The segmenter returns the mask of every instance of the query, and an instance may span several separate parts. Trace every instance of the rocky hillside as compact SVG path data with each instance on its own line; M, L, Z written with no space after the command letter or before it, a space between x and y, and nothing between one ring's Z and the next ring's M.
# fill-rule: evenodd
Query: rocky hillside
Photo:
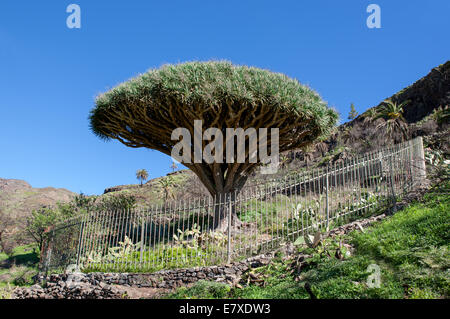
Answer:
M198 196L206 195L207 191L206 190L196 176L189 170L181 170L176 172L167 174L166 176L155 178L150 180L141 186L138 184L113 186L105 189L102 197L121 195L129 195L134 196L138 207L146 208L154 204L162 204L165 196L167 196L169 200L173 199L180 200ZM166 195L166 191L164 187L168 187L168 194ZM169 184L164 184L165 182Z
M391 97L392 99L400 102L407 101L412 101L407 105L405 106L404 117L410 123L416 123L432 113L438 108L448 106L450 105L450 60L445 63L432 69L428 75L420 79L410 86L402 90Z
M4 179L0 178L0 211L12 217L15 222L12 229L8 230L11 232L22 229L26 218L31 214L32 210L37 209L43 206L52 206L59 202L63 202L70 201L76 194L66 189L49 187L43 188L35 188L23 180L9 179Z
M384 120L380 118L374 121L373 117L381 108L384 100L389 99L399 104L407 102L403 109L403 116L408 125L408 139L418 136L428 136L440 133L442 151L448 156L450 152L450 144L448 132L450 128L449 110L450 106L450 60L430 70L427 75L390 97L385 98L377 106L371 107L353 120L339 126L334 134L328 139L305 151L297 151L289 153L290 162L295 162L295 166L304 166L310 163L324 163L329 160L334 161L351 156L356 153L366 152L400 142L400 136L387 137L383 135L381 129L377 128Z
M0 209L7 213L12 214L14 217L19 218L27 215L31 210L39 208L43 206L51 206L59 202L63 202L71 200L75 194L67 189L50 187L40 188L34 188L29 184L23 180L5 179L0 178Z

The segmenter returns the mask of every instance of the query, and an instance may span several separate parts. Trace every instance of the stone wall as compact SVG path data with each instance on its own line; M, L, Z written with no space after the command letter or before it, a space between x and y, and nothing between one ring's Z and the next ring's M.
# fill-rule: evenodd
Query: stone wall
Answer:
M115 287L101 283L94 285L87 282L80 282L68 280L64 282L63 278L58 278L62 280L54 282L48 281L44 287L40 285L36 284L28 288L20 288L13 291L13 299L118 299L122 298L122 292Z
M35 279L40 283L28 288L15 289L13 297L21 299L86 299L121 298L121 291L114 286L136 287L165 288L171 289L190 284L202 279L211 281L222 282L231 285L235 285L240 279L242 274L250 268L257 267L267 264L273 257L273 253L272 253L249 258L243 261L221 266L196 267L187 269L165 270L153 273L90 273L54 274L47 277L41 276Z

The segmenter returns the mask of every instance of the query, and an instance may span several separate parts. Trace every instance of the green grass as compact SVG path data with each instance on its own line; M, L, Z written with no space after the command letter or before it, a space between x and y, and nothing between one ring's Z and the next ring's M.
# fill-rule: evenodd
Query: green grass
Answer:
M197 266L204 266L213 265L219 262L224 262L224 257L220 261L218 248L213 249L211 248L206 249L177 246L173 247L160 247L162 248L143 252L142 259L139 251L132 252L116 259L114 263L106 261L98 264L93 263L86 266L81 270L86 273L93 272L135 272L150 273L165 269L186 268Z
M318 298L421 298L448 298L450 290L450 262L449 239L450 195L431 193L425 196L423 202L415 202L387 219L370 227L364 232L354 232L341 238L343 242L350 243L355 249L352 256L340 260L334 257L339 239L328 239L317 249L301 248L300 251L314 255L302 270L298 281L289 273L291 260L276 258L270 265L251 270L252 272L266 277L264 286L250 283L241 288L230 288L229 292L214 296L204 289L205 283L199 283L190 288L181 288L167 298L284 298L311 298L304 287L306 282L310 284L313 294ZM379 265L381 272L380 288L370 288L367 283L369 273L367 267L372 264Z
M8 259L9 257L6 253L2 252L0 252L0 262Z
M10 255L4 253L0 253L0 299L10 298L12 289L17 286L29 286L33 284L32 277L37 274L38 270L39 256L39 252L35 245L17 246Z
M185 299L196 299L200 298L205 299L222 299L227 297L231 290L230 286L226 284L217 282L213 282L204 280L199 280L194 286L190 288L182 287L178 289L176 294L169 295L167 299L176 299L180 298Z

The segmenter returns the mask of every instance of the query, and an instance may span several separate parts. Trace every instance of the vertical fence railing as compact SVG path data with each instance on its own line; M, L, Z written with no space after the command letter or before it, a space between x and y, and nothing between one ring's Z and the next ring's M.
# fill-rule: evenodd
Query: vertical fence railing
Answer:
M276 179L249 186L238 193L191 199L184 201L153 205L147 209L120 211L94 211L58 224L49 233L42 258L42 264L45 269L61 271L72 265L86 271L154 271L162 269L209 265L227 263L270 250L287 241L294 241L300 236L326 231L348 222L374 213L381 208L392 206L405 194L420 185L426 177L422 138L417 138L410 141L334 163L325 167L305 170Z

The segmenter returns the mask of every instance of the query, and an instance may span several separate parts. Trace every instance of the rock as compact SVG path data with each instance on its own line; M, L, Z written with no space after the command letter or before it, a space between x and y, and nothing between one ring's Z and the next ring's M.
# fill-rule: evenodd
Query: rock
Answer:
M224 282L231 285L236 285L239 281L242 273L251 267L251 263L260 265L269 263L272 255L268 254L249 258L248 260L220 266L195 267L188 269L164 270L149 274L111 273L92 273L88 274L78 273L73 273L65 275L51 275L41 279L49 284L44 288L38 285L25 289L21 289L14 293L16 297L21 299L32 298L55 299L99 299L122 298L123 292L111 285L116 284L129 287L175 288L186 284L193 283L206 278L220 282Z
M235 272L236 271L232 268L225 268L224 271L225 274L234 274Z

